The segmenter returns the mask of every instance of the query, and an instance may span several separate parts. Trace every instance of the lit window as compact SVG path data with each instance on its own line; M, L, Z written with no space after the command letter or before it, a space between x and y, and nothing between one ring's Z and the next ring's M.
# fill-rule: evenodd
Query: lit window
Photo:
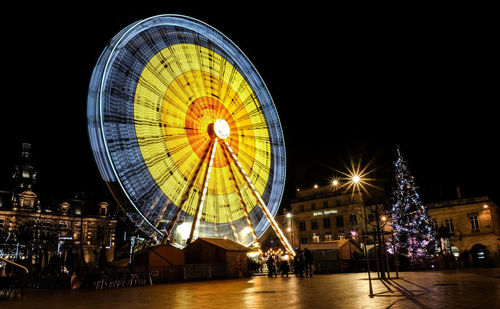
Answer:
M477 215L472 215L471 217L470 215L471 228L471 232L474 233L480 232L478 219Z
M460 256L460 252L458 248L459 247L453 246L451 246L451 250L452 254L456 257L454 258L458 258Z
M313 234L312 239L313 243L319 243L320 240L319 235Z
M325 232L325 241L330 241L332 240L332 236L331 232Z

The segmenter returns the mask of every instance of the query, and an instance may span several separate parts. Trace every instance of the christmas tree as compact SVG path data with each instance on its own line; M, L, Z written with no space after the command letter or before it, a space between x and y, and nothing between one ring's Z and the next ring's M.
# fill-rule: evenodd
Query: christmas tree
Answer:
M429 258L434 251L435 242L431 224L424 206L420 199L414 179L411 175L406 162L402 157L398 146L397 153L397 158L394 164L395 168L395 187L393 191L392 220L392 226L394 233L394 248L392 244L393 240L389 240L389 251L393 254L395 250L398 254L408 257L413 264L420 264L425 260Z

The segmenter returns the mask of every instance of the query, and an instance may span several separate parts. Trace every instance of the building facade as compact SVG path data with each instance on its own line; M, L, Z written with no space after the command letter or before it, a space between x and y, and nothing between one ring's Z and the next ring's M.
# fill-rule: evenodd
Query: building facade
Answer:
M69 255L83 257L87 263L96 262L98 255L105 251L107 261L111 262L114 256L116 220L111 217L108 203L103 201L94 204L83 198L59 199L53 197L49 198L41 198L36 192L37 173L30 161L30 144L23 144L23 149L19 163L15 167L13 175L13 191L0 191L0 255L13 259L27 259L29 264L43 268L48 262L52 256L57 255L63 259Z
M297 190L296 199L291 202L291 213L283 219L287 235L292 242L293 246L297 248L304 244L319 243L338 240L349 239L358 242L360 237L365 230L365 216L366 218L366 227L370 233L375 229L384 229L386 225L386 217L382 203L374 202L375 198L369 198L364 194L357 193L355 194L342 190L336 190L328 186L321 187L315 186L314 188L303 190Z
M323 243L336 240L351 239L358 244L362 243L361 237L365 230L365 216L368 233L372 236L366 240L369 249L376 230L385 232L385 241L391 232L389 222L391 218L388 207L374 201L378 199L367 199L365 195L353 194L326 186L297 191L296 198L291 204L291 211L288 216L284 214L279 219L287 236L296 249L308 244ZM488 196L471 198L462 198L425 205L432 223L434 232L439 245L438 251L453 255L458 259L465 253L473 253L480 258L488 258L494 261L500 261L500 208Z
M465 252L474 252L474 250L480 250L483 246L488 250L479 254L479 258L488 258L483 254L489 254L492 259L497 260L500 256L500 211L498 206L487 196L481 197L465 198L435 203L426 205L432 224L438 240L440 240L440 249L453 254L457 259Z

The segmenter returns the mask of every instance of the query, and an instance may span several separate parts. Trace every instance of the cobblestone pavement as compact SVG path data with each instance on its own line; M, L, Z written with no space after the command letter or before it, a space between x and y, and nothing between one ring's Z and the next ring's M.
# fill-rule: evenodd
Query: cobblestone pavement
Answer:
M413 272L400 272L400 279L382 281L376 279L372 281L374 297L369 297L367 273L321 275L317 275L312 278L297 278L293 276L289 278L271 278L260 276L248 279L227 280L166 284L144 287L122 288L98 291L92 290L26 290L23 299L14 301L0 301L0 308L72 308L111 308L115 309L132 308L274 308L396 308L499 308L500 300L500 268L494 269L479 269ZM372 273L372 278L376 277L376 273Z

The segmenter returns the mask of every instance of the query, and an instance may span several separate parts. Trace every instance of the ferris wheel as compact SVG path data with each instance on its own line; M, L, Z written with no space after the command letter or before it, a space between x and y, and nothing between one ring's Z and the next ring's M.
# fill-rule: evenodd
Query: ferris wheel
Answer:
M91 146L101 175L128 216L143 232L155 238L184 245L199 237L210 237L231 239L247 246L254 244L260 249L259 237L271 226L289 253L296 254L274 219L281 201L285 182L285 146L280 122L272 99L260 75L240 49L219 31L196 19L178 15L159 15L133 23L114 36L102 53L93 71L88 94L88 127Z

